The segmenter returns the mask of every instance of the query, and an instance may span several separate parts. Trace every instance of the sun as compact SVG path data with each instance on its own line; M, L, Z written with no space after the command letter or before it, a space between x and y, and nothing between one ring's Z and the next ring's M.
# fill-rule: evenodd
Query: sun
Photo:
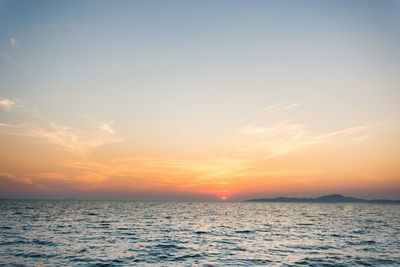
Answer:
M226 201L228 198L225 196L221 196L220 199L222 201Z

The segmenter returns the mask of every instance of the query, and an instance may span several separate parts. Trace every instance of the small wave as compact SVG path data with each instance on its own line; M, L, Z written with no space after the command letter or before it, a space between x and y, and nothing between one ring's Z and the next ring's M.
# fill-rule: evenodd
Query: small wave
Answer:
M240 247L236 247L231 250L235 251L247 251L247 249Z
M315 224L309 223L299 223L296 225L305 226L312 226Z
M30 244L30 242L25 240L18 240L14 241L8 241L2 242L1 241L0 246L7 246L22 245Z
M49 246L55 246L57 245L53 242L47 240L43 240L36 239L32 240L32 244L36 245Z
M362 244L375 244L377 243L373 240L365 240L367 241L363 241Z
M97 213L89 212L87 213L86 214L86 215L91 216L96 216L100 215Z
M195 231L194 233L198 235L206 234L209 232L203 231Z
M255 231L247 230L238 230L236 231L235 232L235 233L246 234L252 233Z
M299 245L293 245L288 247L291 247L289 248L304 250L328 250L334 248L331 246L315 246Z
M88 252L88 249L86 248L82 248L84 249L79 250L79 253L84 253Z
M183 247L173 244L158 244L154 246L153 247L165 249L185 249L185 247Z
M173 258L172 262L173 261L184 261L190 259L200 258L204 256L203 254L189 254L185 255Z
M343 237L343 235L337 234L332 234L329 236L334 237Z
M133 232L125 232L120 234L123 234L121 235L130 236L136 236L137 234Z
M392 264L400 265L400 259L396 261L390 259L386 259L381 258L377 259L372 259L371 262L372 266L383 265L394 265Z
M371 240L363 240L361 241L347 241L346 243L350 245L356 245L354 246L365 245L375 245L376 243L375 241Z
M253 259L249 258L251 259L239 259L235 260L233 264L236 265L250 266L259 265L269 265L274 262L273 261L268 259Z
M15 254L16 257L33 258L40 258L47 259L55 257L55 255L49 254L44 254L33 252L29 252L31 253L19 253Z

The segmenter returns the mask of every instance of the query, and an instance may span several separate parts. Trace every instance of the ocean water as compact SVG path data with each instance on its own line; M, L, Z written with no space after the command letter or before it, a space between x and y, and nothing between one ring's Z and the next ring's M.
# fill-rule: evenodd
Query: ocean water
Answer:
M400 205L357 204L243 203L138 202L132 201L24 201L0 200L0 265L9 266L60 266L125 265L154 266L253 266L257 265L300 266L400 266Z

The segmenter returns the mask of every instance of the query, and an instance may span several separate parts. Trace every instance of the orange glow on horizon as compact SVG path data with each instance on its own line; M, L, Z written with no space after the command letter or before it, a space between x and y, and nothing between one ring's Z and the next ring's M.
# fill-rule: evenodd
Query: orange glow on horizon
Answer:
M399 156L396 146L388 143L386 134L377 135L374 140L361 139L366 144L359 145L360 139L356 139L356 143L346 143L340 139L364 131L367 127L358 127L323 135L309 136L293 143L278 139L262 147L271 135L280 137L280 131L288 131L288 137L296 136L297 131L304 131L297 125L277 125L274 133L269 133L270 129L250 126L243 129L239 135L240 139L227 138L229 142L204 148L200 150L188 151L182 148L171 150L144 149L136 152L132 143L126 140L124 145L116 141L121 140L109 126L101 124L98 140L91 140L90 146L84 145L89 138L80 132L56 125L50 130L42 129L38 131L36 125L10 125L2 123L0 127L5 133L0 133L0 163L0 179L5 180L3 184L10 184L9 191L21 188L28 192L37 192L41 197L48 193L61 196L70 192L78 192L82 195L95 191L126 194L135 197L137 193L157 195L170 195L201 196L207 199L222 200L246 198L253 195L262 195L266 196L335 193L345 193L350 195L360 192L394 192L394 188L400 188L399 174L400 168L396 160ZM255 139L248 139L248 135L254 135ZM264 133L268 138L262 140ZM300 136L307 135L305 131Z

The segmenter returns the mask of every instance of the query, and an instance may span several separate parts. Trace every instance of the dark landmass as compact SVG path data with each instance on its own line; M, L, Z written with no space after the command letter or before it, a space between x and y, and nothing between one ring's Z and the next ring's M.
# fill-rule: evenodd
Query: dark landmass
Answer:
M344 196L337 194L333 194L331 195L327 195L315 198L291 198L287 197L267 198L262 198L246 200L246 202L289 202L310 203L366 203L389 204L400 204L400 199L395 200L383 199L374 199L370 200L351 197Z

